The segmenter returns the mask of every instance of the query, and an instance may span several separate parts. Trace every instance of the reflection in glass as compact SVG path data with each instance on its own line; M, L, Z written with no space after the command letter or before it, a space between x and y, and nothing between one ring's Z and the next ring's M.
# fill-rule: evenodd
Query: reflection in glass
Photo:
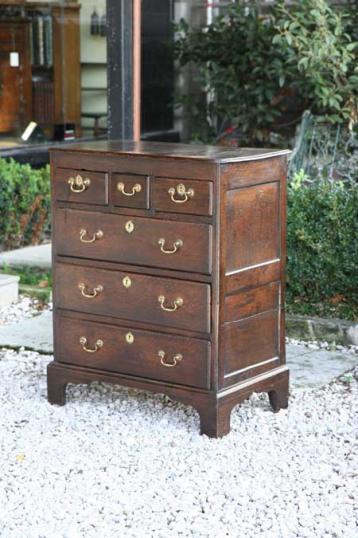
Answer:
M91 138L106 135L107 106L106 51L106 0L96 0L92 2L58 1L21 2L17 5L3 5L0 0L0 149L33 144L58 142L81 138Z

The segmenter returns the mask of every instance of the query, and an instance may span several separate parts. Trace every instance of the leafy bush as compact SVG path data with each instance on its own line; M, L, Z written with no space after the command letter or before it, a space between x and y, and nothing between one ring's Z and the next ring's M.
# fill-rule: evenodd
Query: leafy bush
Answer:
M175 46L175 55L181 66L192 62L196 66L202 90L212 98L193 103L191 110L199 139L208 140L219 137L227 130L236 130L240 144L269 144L292 132L292 127L300 118L303 110L310 108L314 114L319 115L332 122L356 122L358 105L358 76L357 57L358 45L347 32L355 33L349 18L342 10L336 10L325 0L303 0L287 8L283 0L275 1L265 16L261 15L256 3L245 0L237 0L224 16L219 16L209 28L190 30L185 20L178 25L178 39Z
M288 260L287 273L287 301L292 311L306 313L305 304L318 304L315 313L328 313L322 309L322 303L330 304L338 316L354 318L358 316L358 183L347 184L323 179L310 182L304 173L298 173L288 186L288 216L287 239ZM313 313L311 308L307 313Z
M287 73L287 83L296 90L296 94L307 102L313 113L324 115L325 119L333 123L347 120L354 124L357 120L358 79L357 58L358 43L353 41L347 32L348 26L348 14L340 10L336 12L326 0L303 0L296 6L288 8L283 0L279 0L272 11L276 33L273 41L281 47L285 57Z
M27 165L22 165L12 160L0 159L0 244L6 249L15 248L26 245L39 243L50 226L50 172L49 167L36 170Z

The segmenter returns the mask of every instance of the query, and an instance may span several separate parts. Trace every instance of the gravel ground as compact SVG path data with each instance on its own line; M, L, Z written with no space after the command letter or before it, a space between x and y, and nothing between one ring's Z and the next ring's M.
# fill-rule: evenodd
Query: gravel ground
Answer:
M329 538L357 538L357 517L356 492L358 469L356 436L357 430L358 372L318 390L297 392L291 396L289 410L272 414L265 395L253 397L232 412L232 434L218 441L198 434L198 415L190 408L171 401L166 397L98 383L89 386L69 386L68 403L63 409L46 403L45 367L50 358L26 351L1 350L0 355L0 398L2 409L0 420L0 538L175 538L179 537L282 538L300 537Z
M27 319L32 317L38 314L47 309L51 308L51 304L46 304L36 299L27 296L21 295L18 301L10 305L0 309L0 326L7 325Z

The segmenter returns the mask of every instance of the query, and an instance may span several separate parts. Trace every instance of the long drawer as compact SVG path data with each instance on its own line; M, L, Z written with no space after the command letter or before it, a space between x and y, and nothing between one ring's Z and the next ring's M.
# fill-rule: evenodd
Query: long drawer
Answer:
M58 264L56 268L55 295L57 307L81 312L115 317L123 319L147 322L162 325L201 332L210 332L210 286L206 284L118 271L66 264Z
M135 217L67 209L58 209L55 216L55 226L57 242L57 253L61 255L108 261L124 262L128 264L157 267L209 274L211 270L211 226L205 224L177 222L149 218Z
M148 378L156 380L203 388L210 388L210 343L204 340L168 335L141 330L136 330L63 317L56 315L55 343L57 352L56 357L60 362Z

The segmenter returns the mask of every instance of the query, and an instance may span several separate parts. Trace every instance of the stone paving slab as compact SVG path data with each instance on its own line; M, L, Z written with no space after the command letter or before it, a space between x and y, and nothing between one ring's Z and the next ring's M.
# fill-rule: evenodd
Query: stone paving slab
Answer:
M0 309L7 307L18 300L19 281L19 277L15 275L1 274L0 272Z
M358 364L358 355L340 351L313 350L306 347L289 344L287 348L287 361L290 371L291 385L297 388L317 387L328 383L338 376L351 369ZM18 348L22 347L43 353L53 354L52 331L52 312L45 312L33 318L11 325L0 327L0 347L11 347Z
M49 243L44 245L31 246L11 251L8 251L0 253L0 267L4 265L8 265L13 267L26 266L44 269L51 269L51 244Z
M53 353L53 344L52 340L53 336L52 325L52 312L47 311L32 318L24 320L20 322L0 327L0 347L11 347L15 348L26 347L24 348L44 353Z
M291 382L298 388L319 386L327 384L337 377L350 370L358 364L358 355L342 351L314 350L309 349L302 346L295 346L291 344L287 346L287 360L290 370Z

